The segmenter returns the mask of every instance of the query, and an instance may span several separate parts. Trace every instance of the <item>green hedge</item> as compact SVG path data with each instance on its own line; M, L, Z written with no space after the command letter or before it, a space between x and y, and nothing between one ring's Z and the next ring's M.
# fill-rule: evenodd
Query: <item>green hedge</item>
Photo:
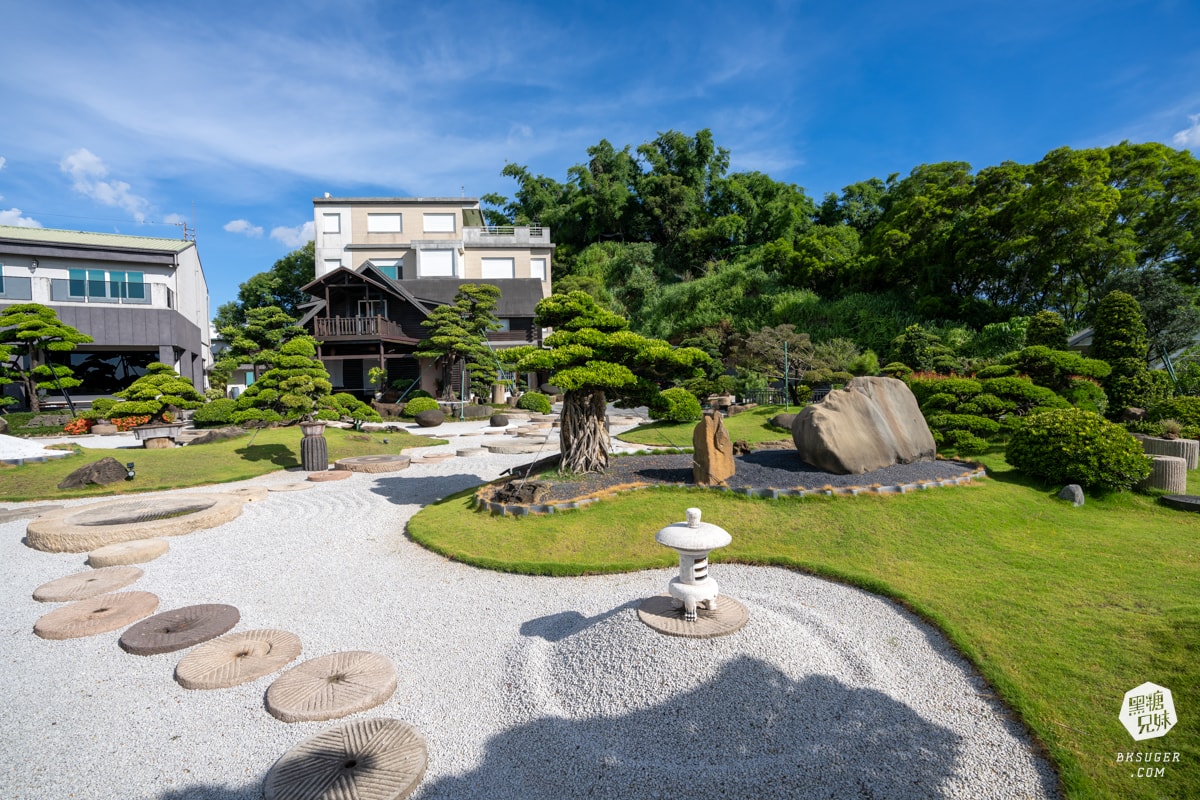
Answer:
M521 395L517 403L517 408L543 414L551 413L552 405L548 397L542 393L529 391Z
M401 416L408 418L414 417L419 413L423 411L439 409L439 405L435 399L428 397L418 397L406 402Z
M653 419L680 423L696 421L702 419L703 413L698 399L684 388L674 387L663 391L649 409L649 416Z
M1077 483L1085 487L1116 490L1128 489L1148 475L1151 469L1150 459L1143 453L1140 443L1124 429L1106 420L1098 414L1074 408L1050 410L1028 416L1011 437L1006 450L1006 459L1016 470L1053 484Z

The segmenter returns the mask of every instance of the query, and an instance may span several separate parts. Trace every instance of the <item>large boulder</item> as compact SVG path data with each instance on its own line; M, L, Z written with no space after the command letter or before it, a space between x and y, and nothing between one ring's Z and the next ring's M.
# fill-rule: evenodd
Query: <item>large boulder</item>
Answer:
M59 489L73 489L82 488L88 485L105 485L125 480L129 475L126 466L112 457L106 457L97 461L79 468L68 475L58 485Z
M421 427L436 427L442 424L445 420L445 414L439 409L429 409L431 410L422 411L416 414L414 418L415 422Z
M843 390L831 391L821 403L807 406L797 416L792 427L793 440L801 459L818 468L836 474L859 474L897 464L934 460L936 456L936 444L912 393L902 381L884 377L858 377L849 382Z
M705 411L703 419L695 426L693 433L693 464L694 482L698 485L722 485L735 474L735 465L733 447L731 439L723 425L721 412Z

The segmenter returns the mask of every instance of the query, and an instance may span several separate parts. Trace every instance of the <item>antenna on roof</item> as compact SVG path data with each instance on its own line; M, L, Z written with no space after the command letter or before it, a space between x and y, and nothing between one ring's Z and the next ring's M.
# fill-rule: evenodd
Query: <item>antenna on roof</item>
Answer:
M465 197L465 185L460 185L460 188L461 196Z

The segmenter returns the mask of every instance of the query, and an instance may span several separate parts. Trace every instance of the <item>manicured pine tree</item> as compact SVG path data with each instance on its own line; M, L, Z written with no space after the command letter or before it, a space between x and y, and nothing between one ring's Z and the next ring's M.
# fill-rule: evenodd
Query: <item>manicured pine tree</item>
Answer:
M54 309L35 303L25 303L9 306L0 312L0 349L9 353L0 352L0 372L11 382L14 377L21 382L31 412L38 413L41 409L38 390L70 389L79 386L81 381L73 377L73 371L66 365L50 363L49 358L51 352L71 352L79 344L92 342L93 338L60 321ZM15 363L8 362L12 355L19 356Z

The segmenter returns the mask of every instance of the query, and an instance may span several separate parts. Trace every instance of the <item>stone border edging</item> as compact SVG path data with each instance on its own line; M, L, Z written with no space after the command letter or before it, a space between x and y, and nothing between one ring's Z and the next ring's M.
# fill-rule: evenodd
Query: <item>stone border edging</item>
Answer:
M987 477L986 468L981 465L956 477L905 484L885 486L863 486L804 489L782 489L747 487L705 486L689 483L648 484L614 490L599 496L586 497L553 503L533 504L502 503L482 497L482 493L494 484L488 484L478 490L475 496L475 507L500 515L523 516L530 514L550 514L558 511L573 510L622 493L648 488L699 488L723 491L750 497L777 499L788 497L823 496L854 496L870 494L903 494L948 486L964 485L976 479Z

